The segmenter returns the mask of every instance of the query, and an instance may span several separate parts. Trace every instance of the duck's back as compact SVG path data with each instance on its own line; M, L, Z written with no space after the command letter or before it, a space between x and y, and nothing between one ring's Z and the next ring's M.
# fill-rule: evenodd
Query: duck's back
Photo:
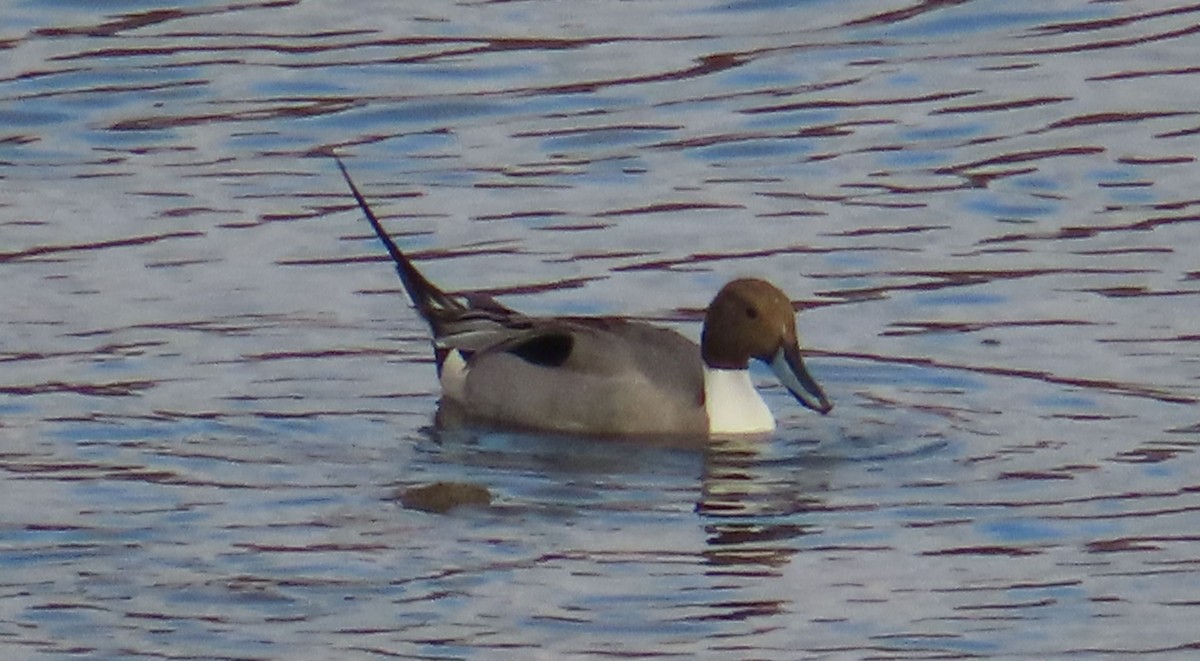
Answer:
M698 345L676 332L635 321L606 318L574 318L549 321L521 339L477 353L468 362L461 406L469 416L510 426L552 431L601 435L685 435L706 433L708 425L703 403L703 374Z

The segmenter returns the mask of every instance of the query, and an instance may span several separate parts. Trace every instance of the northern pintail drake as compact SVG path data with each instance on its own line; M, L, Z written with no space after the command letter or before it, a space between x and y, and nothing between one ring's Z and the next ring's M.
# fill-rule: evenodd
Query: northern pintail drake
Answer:
M700 346L672 330L618 317L531 317L508 308L485 295L449 296L427 280L389 237L338 158L337 163L355 199L394 262L407 294L431 329L444 406L452 406L468 418L485 424L553 432L602 436L726 436L767 433L775 429L775 419L751 381L748 368L751 358L766 362L800 404L824 414L833 407L804 365L799 347L794 310L787 296L772 284L758 279L736 279L722 287L707 309Z

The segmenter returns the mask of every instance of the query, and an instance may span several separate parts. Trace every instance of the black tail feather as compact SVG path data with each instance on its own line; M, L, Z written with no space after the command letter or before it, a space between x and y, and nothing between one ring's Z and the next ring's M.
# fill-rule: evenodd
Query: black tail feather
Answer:
M464 305L450 297L426 279L403 253L387 233L352 180L344 164L335 153L334 158L358 205L392 259L398 274L410 298L421 314L437 331L439 312L443 314L448 311L461 311L467 309Z

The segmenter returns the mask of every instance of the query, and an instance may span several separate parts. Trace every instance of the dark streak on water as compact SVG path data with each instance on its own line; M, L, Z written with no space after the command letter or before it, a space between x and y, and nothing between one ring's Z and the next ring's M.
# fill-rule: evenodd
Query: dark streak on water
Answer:
M0 651L5 658L266 659L680 657L733 658L1194 657L1200 584L1200 355L1197 343L1200 96L1194 50L1200 6L1151 2L1006 3L987 1L549 3L117 2L8 3L0 11L0 485ZM706 299L726 279L747 273L775 279L795 300L814 370L838 405L820 420L768 389L782 428L771 441L645 445L430 428L437 395L426 334L325 157L340 151L385 221L435 279L453 291L490 293L531 312L630 314L696 332ZM493 502L435 515L404 509L396 493L436 481L486 485Z

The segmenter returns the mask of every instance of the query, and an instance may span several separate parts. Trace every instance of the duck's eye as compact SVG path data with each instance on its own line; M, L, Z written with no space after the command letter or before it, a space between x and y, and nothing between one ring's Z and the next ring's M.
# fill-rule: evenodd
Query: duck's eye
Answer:
M759 315L757 309L748 305L745 310L746 316L751 319L756 319Z

